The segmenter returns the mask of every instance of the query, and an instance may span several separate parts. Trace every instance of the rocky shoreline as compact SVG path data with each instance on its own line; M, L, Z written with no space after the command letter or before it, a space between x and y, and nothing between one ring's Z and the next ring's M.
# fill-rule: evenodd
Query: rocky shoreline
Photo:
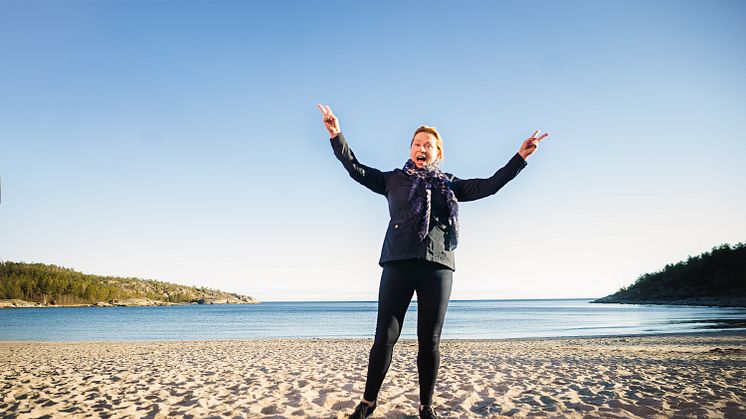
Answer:
M630 298L618 297L614 295L611 295L591 301L593 303L609 303L632 304L676 305L701 306L732 307L746 307L746 298L742 297L696 297L673 299L658 299Z
M164 306L187 305L194 305L233 304L259 304L260 302L252 297L244 296L240 296L235 298L202 298L183 303L178 303L142 298L138 298L118 299L87 304L74 304L66 305L44 304L18 299L6 299L0 300L0 308L36 308L59 307L122 307L145 306Z

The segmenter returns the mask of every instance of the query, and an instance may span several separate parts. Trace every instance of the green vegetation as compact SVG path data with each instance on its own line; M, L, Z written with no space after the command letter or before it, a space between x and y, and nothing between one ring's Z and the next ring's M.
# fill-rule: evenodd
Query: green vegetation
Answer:
M724 244L715 247L710 251L674 264L668 264L660 271L641 275L632 285L622 288L616 293L594 301L599 302L650 303L696 304L738 306L746 304L746 243L740 243L734 246Z
M67 268L37 263L31 264L5 261L0 263L0 299L17 299L30 301L45 305L93 304L97 302L133 298L146 298L152 300L179 303L203 302L206 300L219 298L246 302L252 298L201 287L193 287L158 281L133 278L125 278L84 274Z

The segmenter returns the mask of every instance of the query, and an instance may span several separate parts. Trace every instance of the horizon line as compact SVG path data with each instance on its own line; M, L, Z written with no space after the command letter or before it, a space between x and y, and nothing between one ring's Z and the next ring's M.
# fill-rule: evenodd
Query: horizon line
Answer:
M536 301L540 300L544 301L549 300L594 300L603 297L554 297L552 298L497 298L475 299L465 298L449 299L449 302L464 301ZM359 300L355 299L351 300L337 299L339 300L259 300L260 303L269 302L373 302L377 304L378 300ZM415 302L418 300L414 296L411 301Z

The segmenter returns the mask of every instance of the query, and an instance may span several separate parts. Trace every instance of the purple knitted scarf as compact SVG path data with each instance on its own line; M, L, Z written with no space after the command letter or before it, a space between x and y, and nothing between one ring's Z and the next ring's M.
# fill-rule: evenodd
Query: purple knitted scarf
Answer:
M445 249L451 251L457 247L458 239L458 202L450 186L450 182L443 172L435 165L429 165L420 170L410 158L403 167L404 172L415 178L409 194L409 202L415 215L419 216L418 229L418 237L422 240L428 235L431 212L431 197L433 188L437 188L446 200L448 211L448 220L445 238Z

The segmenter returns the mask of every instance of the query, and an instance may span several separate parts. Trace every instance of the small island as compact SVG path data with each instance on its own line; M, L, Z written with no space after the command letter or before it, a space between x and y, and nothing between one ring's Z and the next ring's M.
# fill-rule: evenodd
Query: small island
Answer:
M734 246L724 244L715 247L710 251L674 264L668 264L660 271L642 275L632 284L611 295L591 301L597 303L667 304L678 305L698 305L728 307L746 307L746 243L740 243Z
M115 277L84 274L68 268L38 263L6 262L0 262L0 308L25 307L96 306L154 306L196 304L256 304L260 302L253 297L202 287L188 286L148 279Z

